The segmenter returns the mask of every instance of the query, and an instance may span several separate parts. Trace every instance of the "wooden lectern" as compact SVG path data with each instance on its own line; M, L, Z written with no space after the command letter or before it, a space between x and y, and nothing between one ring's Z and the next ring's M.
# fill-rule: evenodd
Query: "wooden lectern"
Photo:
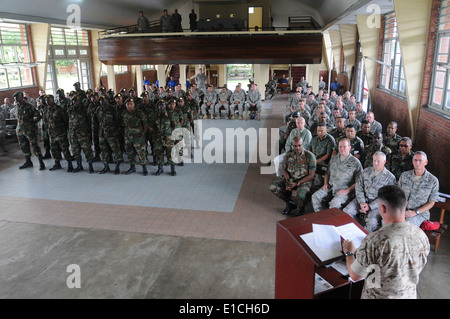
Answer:
M300 236L312 232L312 224L319 224L339 226L353 222L362 230L367 234L369 233L362 227L350 216L339 209L334 208L277 222L276 249L275 297L275 299L303 299L324 298L328 299L341 298L360 298L361 293L364 281L355 282L351 282L334 268L324 266L336 261L344 259L344 255L330 260L321 261L303 240ZM314 294L315 275L316 273L333 286L333 288L318 294Z

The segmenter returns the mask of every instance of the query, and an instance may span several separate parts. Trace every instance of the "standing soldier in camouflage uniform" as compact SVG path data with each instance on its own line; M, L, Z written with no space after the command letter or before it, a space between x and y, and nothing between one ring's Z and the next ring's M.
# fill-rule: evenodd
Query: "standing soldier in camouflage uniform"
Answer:
M271 184L269 188L276 196L286 202L286 207L282 212L282 214L289 214L290 210L297 205L291 200L291 195L294 190L297 194L298 208L296 214L296 216L300 215L304 213L304 209L306 197L312 187L316 169L316 158L314 154L303 148L303 141L301 137L295 137L292 142L293 150L286 154L284 164L284 174Z
M228 93L226 87L222 87L221 91L217 96L217 103L215 104L214 111L214 116L219 118L220 120L220 107L224 106L225 112L225 118L229 120L230 108L229 109Z
M180 109L177 105L177 100L173 98L168 101L169 105L167 111L169 117L172 124L174 130L177 130L172 138L173 138L175 147L172 150L172 161L177 163L181 166L184 166L184 162L182 161L183 149L183 137L182 128L184 121L184 116ZM174 166L171 171L172 175L176 175Z
M163 169L164 155L168 156L167 157L168 163L170 163L173 170L171 175L175 176L176 174L174 166L174 162L172 160L172 150L174 146L174 142L171 138L172 132L175 128L175 123L172 123L170 118L167 113L167 103L163 98L157 103L158 110L155 117L154 128L155 135L154 138L154 153L156 156L158 165L158 169L155 175L158 176L164 172Z
M99 141L102 154L102 158L104 163L104 168L100 171L100 175L110 171L108 162L112 152L114 153L114 162L116 163L115 172L116 175L120 174L120 163L123 162L123 158L118 136L119 132L119 120L116 111L113 106L108 103L108 99L106 95L101 95L99 98L100 105L97 109L94 116L99 124Z
M355 189L356 198L349 203L343 210L345 212L361 223L365 223L364 228L369 232L375 232L381 225L381 217L379 213L377 198L378 196L378 189L386 185L394 185L396 181L395 176L385 168L386 156L383 152L377 151L373 157L373 166L371 167L365 168L358 178Z
M189 91L187 94L187 98L186 102L185 102L190 109L192 114L192 118L191 127L195 142L195 148L199 149L200 147L199 142L200 138L199 123L199 116L200 118L199 111L200 111L199 104L196 99L194 99L192 95ZM192 158L192 153L191 156Z
M341 209L349 200L353 196L356 182L357 179L362 170L362 166L359 160L350 154L351 145L349 139L341 139L339 142L339 154L332 157L328 166L327 172L324 177L324 186L315 192L312 196L312 204L315 212L325 209L322 201L329 202L329 208L336 208Z
M50 147L50 143L47 125L43 122L43 115L46 109L47 109L47 105L45 101L45 95L41 95L43 96L39 96L36 100L36 107L39 112L41 116L40 127L41 125L41 136L43 141L45 152L44 156L43 154L43 159L47 159L51 158Z
M191 127L193 124L193 115L192 111L190 107L191 106L186 103L186 98L182 97L178 99L178 103L179 109L183 115L183 121L182 125L183 131L183 136L184 144L185 144L188 151L188 156L193 157L191 137ZM183 144L183 141L179 142Z
M257 88L256 84L253 83L247 95L247 98L245 106L245 120L248 120L249 110L251 108L256 108L257 112L257 120L260 121L260 117L262 106L261 99L261 95Z
M126 151L130 164L130 168L126 173L127 175L136 172L135 165L136 154L143 169L143 175L147 177L148 173L146 166L147 164L147 152L145 135L148 128L147 116L139 109L136 107L133 97L126 100L126 107L127 111L123 112L122 119L125 129L125 145Z
M141 95L142 101L141 107L143 112L147 119L148 128L145 134L146 140L146 150L147 155L146 156L148 160L148 151L147 144L150 144L151 153L153 157L153 165L156 165L155 156L154 158L153 149L153 141L152 137L154 133L152 130L153 125L152 127L151 121L153 121L154 113L155 113L154 104L155 103L150 100L150 94L148 91L144 91Z
M125 152L124 129L125 130L122 119L121 120L122 115L126 110L125 104L124 102L126 99L126 95L125 97L123 93L117 93L115 97L115 102L114 107L116 111L119 125L118 134L119 141L122 154Z
M403 172L408 171L413 169L412 159L413 161L414 152L411 150L412 146L412 140L408 137L402 137L399 144L399 149L391 154L390 160L388 162L387 167L395 176L397 180L398 180Z
M199 90L204 92L206 95L206 85L205 87L206 81L206 77L204 73L202 67L201 69L200 67L199 72L195 77L195 81L197 85Z
M386 155L389 161L392 152L389 148L384 145L383 144L383 136L381 132L377 132L375 133L374 134L372 144L367 147L365 147L364 154L364 168L371 166L373 162L372 159L373 154L378 151L381 151L386 154Z
M83 170L81 150L83 151L88 162L91 174L93 172L92 165L93 157L94 157L92 149L90 121L87 108L88 100L82 96L86 95L74 93L71 100L71 103L68 110L69 118L69 128L72 150L74 157L77 162L77 167L72 171L76 173Z
M88 112L90 123L91 130L92 134L92 140L94 147L95 155L93 159L93 162L100 161L100 154L101 152L99 142L99 126L98 121L94 116L96 110L100 105L99 100L99 96L97 92L94 92L89 96L90 102L88 106Z
M67 172L73 172L73 168L71 160L72 156L69 149L69 142L67 136L68 124L69 120L67 112L60 107L55 103L53 95L46 95L45 100L47 107L44 112L43 120L48 129L50 140L50 145L52 156L55 160L55 165L49 170L52 171L62 168L60 162L62 158L61 151L68 163L68 167Z
M215 91L213 90L213 86L209 84L207 92L205 94L203 99L203 103L201 107L202 115L203 113L203 118L206 119L207 117L207 111L209 108L210 112L211 118L212 120L214 117L214 107L216 103L217 99L217 95Z
M24 101L23 96L23 92L17 92L13 95L15 102L17 121L16 133L18 140L19 146L21 150L25 155L26 161L19 169L22 169L34 166L31 160L31 154L30 145L33 150L34 154L38 157L40 165L40 170L44 170L45 166L40 148L37 139L37 133L36 124L41 118L41 116L37 109L30 104Z
M230 107L231 119L235 119L235 110L237 106L239 114L239 119L242 120L243 118L243 114L246 97L245 91L241 89L239 85L237 85L235 90L232 94L230 98Z
M398 185L402 188L406 195L407 203L407 209L405 213L406 221L419 227L423 221L430 219L430 213L429 211L439 199L439 180L426 169L428 162L426 153L417 150L413 157L413 163L414 169L403 173L398 181Z

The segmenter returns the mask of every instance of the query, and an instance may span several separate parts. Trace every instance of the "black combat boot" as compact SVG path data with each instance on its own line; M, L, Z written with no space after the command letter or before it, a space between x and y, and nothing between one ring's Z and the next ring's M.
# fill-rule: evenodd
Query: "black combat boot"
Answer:
M83 171L84 169L82 165L82 158L78 158L80 159L77 159L77 167L72 171L75 173L80 172L78 171Z
M39 158L40 167L39 170L45 170L45 164L43 160L43 158L41 155Z
M27 156L25 157L26 159L25 163L21 166L20 165L19 169L24 169L29 167L33 167L33 164L31 160L30 156Z
M60 169L62 169L62 166L60 164L60 160L55 160L54 166L48 170L52 171Z
M143 171L143 175L146 176L148 175L148 171L147 170L146 165L142 165Z
M295 216L300 216L304 214L304 210L305 210L303 201L299 199L298 202L298 207L296 211Z
M157 176L161 175L164 171L163 169L163 165L162 164L158 164L158 169L155 174Z
M107 161L104 162L104 167L99 173L99 174L103 174L110 171L109 165Z
M126 175L129 175L135 172L136 172L135 165L136 164L131 164L129 170L127 170Z
M46 144L48 143L44 143L47 145L44 146L45 148L45 153L43 157L43 159L50 159L52 157L51 154L50 149L50 145L48 145Z
M176 176L175 165L173 164L171 164L171 176Z
M290 199L290 196L286 195L283 194L283 195L279 197L286 203L286 207L285 208L281 213L285 215L288 215L292 209L296 207L296 203Z
M93 162L93 160L91 160L88 162L89 166L89 172L90 174L94 173Z
M74 171L73 167L72 162L68 160L67 163L68 161L68 167L67 172L73 172Z
M120 163L118 163L120 162L116 163L115 171L115 175L119 175L120 173Z

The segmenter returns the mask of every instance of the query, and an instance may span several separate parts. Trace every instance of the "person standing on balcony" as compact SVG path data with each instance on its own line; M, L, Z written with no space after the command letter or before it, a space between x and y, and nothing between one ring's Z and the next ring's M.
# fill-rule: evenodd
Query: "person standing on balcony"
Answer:
M190 14L189 15L190 30L193 32L197 29L197 14L196 14L194 9L192 9Z
M139 11L139 17L137 20L137 28L139 32L148 32L150 24L148 18L144 16L144 15L143 11Z
M173 14L172 14L173 32L183 32L182 25L181 26L182 16L178 13L178 9L175 9Z
M173 32L173 26L172 17L168 15L168 10L164 8L163 13L164 13L162 17L161 15L160 22L162 28L162 32L165 33Z

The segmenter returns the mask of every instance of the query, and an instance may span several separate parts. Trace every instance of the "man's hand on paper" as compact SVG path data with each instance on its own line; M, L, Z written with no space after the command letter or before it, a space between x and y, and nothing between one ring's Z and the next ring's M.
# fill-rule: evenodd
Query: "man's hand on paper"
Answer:
M344 240L342 243L342 249L344 253L344 254L348 252L352 252L354 254L356 252L356 248L354 244L351 240Z

